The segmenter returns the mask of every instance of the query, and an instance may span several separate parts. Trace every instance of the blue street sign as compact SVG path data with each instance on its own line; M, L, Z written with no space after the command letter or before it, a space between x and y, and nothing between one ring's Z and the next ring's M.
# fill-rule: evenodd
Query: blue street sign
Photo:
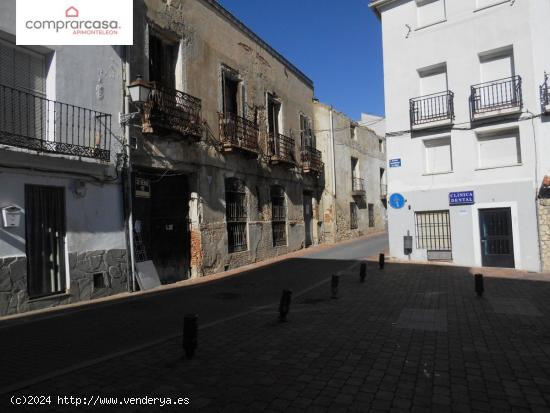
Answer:
M395 193L390 196L389 201L391 207L396 209L400 209L404 207L405 201L404 197L400 194L399 193Z
M453 192L449 193L449 204L450 206L457 205L470 205L475 203L474 195L474 191L465 191L461 192Z
M390 159L389 162L389 167L392 168L401 167L401 158L396 158L394 159Z

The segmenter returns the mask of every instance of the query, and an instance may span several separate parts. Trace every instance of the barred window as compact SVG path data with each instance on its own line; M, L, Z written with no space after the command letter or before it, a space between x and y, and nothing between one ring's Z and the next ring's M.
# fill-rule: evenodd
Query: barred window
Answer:
M286 210L284 189L279 186L273 186L271 189L272 213L273 244L275 246L286 246Z
M368 206L368 213L369 223L369 227L375 227L375 221L374 208L374 204L369 203Z
M429 211L417 212L415 213L416 225L416 243L418 249L426 249L430 251L451 251L451 232L449 210L441 210L439 211Z
M358 208L356 203L351 201L350 206L350 229L357 229L358 227Z
M246 193L244 183L240 180L236 178L227 178L225 182L226 194L226 216L228 239L228 248L230 253L235 252L247 250L247 216Z

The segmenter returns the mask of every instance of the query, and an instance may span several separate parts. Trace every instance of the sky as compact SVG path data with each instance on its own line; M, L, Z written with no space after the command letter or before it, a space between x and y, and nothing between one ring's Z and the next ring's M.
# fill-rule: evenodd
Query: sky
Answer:
M382 57L381 26L377 17L368 7L369 0L342 0L338 2L327 0L219 0L220 3L253 31L313 80L315 89L315 96L322 102L330 105L354 119L358 120L362 112L380 115L384 114L383 76Z

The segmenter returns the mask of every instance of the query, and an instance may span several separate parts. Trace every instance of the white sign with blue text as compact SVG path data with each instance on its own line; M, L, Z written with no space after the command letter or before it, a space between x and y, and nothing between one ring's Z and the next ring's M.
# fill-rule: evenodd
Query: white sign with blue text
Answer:
M474 195L474 191L465 191L461 192L453 192L449 193L449 204L450 206L457 205L470 205L475 203Z

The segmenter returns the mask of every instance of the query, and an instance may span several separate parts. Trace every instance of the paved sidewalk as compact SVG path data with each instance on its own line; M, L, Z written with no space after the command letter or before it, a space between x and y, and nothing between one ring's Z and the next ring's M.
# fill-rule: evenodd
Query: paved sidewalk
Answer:
M324 284L293 301L288 323L278 323L276 309L268 308L200 331L198 352L194 360L182 360L181 341L176 339L21 390L18 395L71 395L89 398L115 396L141 397L145 396L190 397L190 405L159 408L148 406L104 407L102 411L232 411L283 411L287 412L358 411L466 412L471 411L550 411L550 282L499 277L495 270L485 281L486 296L479 298L475 295L472 274L465 268L447 266L389 263L382 272L371 261L365 284L359 283L357 274L342 275L339 299L330 299L329 284ZM75 406L62 408L53 403L47 408L10 409L5 411L75 411ZM81 411L94 409L80 406Z

